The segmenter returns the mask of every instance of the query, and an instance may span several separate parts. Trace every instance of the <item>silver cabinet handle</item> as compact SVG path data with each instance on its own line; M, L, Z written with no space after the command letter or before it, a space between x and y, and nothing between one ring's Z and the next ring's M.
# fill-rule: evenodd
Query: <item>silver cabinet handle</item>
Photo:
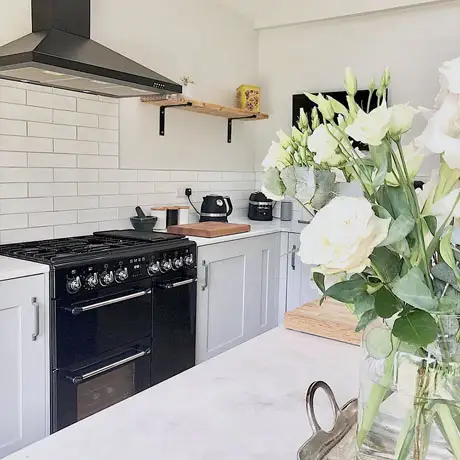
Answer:
M95 370L82 375L73 377L69 376L67 378L73 382L71 383L77 384L81 382L89 379L101 374L105 372L119 367L125 364L129 363L147 355L151 353L151 349L148 349L131 356L123 359L111 364L107 365Z
M204 283L201 288L203 290L201 291L205 291L208 287L209 279L209 264L206 263L206 261L203 261L202 264L204 268L205 272L205 278Z
M149 290L142 291L108 300L82 307L73 307L70 312L75 315L91 310L115 304L120 302L137 298L153 293L151 289L147 289Z
M293 245L291 255L291 264L292 270L296 270L296 252L297 246L295 245Z
M197 278L191 278L193 279L189 279L173 283L164 283L158 284L158 287L162 289L171 289L187 285L191 284L197 281Z
M34 308L34 331L32 335L32 341L36 341L40 333L40 306L36 297L31 298L32 307Z

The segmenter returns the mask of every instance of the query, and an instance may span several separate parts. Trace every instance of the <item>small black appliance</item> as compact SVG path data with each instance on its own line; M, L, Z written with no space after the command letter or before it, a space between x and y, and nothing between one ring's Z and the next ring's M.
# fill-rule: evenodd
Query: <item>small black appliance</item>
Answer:
M249 198L248 217L250 220L259 221L273 221L273 201L269 199L261 192L253 192Z
M231 201L229 197L225 197L218 195L208 195L203 198L203 202L201 206L200 218L200 222L228 222L228 216L233 212L233 206Z

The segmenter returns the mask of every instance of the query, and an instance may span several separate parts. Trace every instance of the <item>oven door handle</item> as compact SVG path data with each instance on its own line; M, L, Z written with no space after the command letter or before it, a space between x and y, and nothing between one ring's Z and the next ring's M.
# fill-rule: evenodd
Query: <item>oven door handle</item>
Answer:
M177 282L165 283L160 283L156 286L162 289L173 289L179 287L188 285L196 282L198 278L190 278L192 279L188 279L181 281Z
M114 369L134 361L145 356L150 354L152 350L148 349L137 353L129 357L123 359L90 372L77 376L66 376L73 384L78 384L86 380L90 379L106 372Z
M152 293L152 289L148 289L143 291L137 292L123 296L92 304L87 306L81 307L73 307L70 312L75 316L84 312L103 307L115 304L121 302L134 299L148 295Z

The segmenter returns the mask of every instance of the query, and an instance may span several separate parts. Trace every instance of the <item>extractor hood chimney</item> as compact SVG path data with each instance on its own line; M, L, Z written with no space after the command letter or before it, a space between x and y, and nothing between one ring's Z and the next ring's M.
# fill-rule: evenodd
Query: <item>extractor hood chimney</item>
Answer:
M90 0L32 0L32 33L12 42L0 47L0 78L118 98L127 97L136 97L157 94L181 93L182 89L180 85L104 46L90 39Z

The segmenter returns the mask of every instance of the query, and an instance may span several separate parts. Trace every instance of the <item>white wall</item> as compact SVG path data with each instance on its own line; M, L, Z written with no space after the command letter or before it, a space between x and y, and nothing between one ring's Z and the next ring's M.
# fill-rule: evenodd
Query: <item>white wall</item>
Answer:
M31 0L0 0L0 46L4 44L17 39L27 34L31 33L32 29L31 14Z
M196 90L198 98L206 101L234 105L236 89L241 83L257 83L257 35L249 21L210 0L169 0L165 2L146 0L131 0L128 8L126 0L93 0L93 18L92 27L94 39L177 81L184 74L191 75L197 83ZM136 100L129 100L121 102L121 163L123 167L171 169L232 170L253 171L254 139L252 123L235 123L233 144L226 144L227 121L223 119L173 110L167 111L166 137L159 137L158 132L159 109Z
M387 64L393 73L390 97L393 104L410 101L413 106L421 105L431 107L438 90L438 68L442 62L460 55L460 1L430 6L425 6L409 9L300 25L259 31L259 65L263 91L264 108L271 116L267 123L257 125L256 169L260 169L260 163L278 128L290 129L291 119L292 95L304 91L317 91L340 90L343 86L343 70L348 64L353 68L361 83L361 87L365 88L372 77L380 78L380 73ZM432 169L429 164L424 166L424 172Z

